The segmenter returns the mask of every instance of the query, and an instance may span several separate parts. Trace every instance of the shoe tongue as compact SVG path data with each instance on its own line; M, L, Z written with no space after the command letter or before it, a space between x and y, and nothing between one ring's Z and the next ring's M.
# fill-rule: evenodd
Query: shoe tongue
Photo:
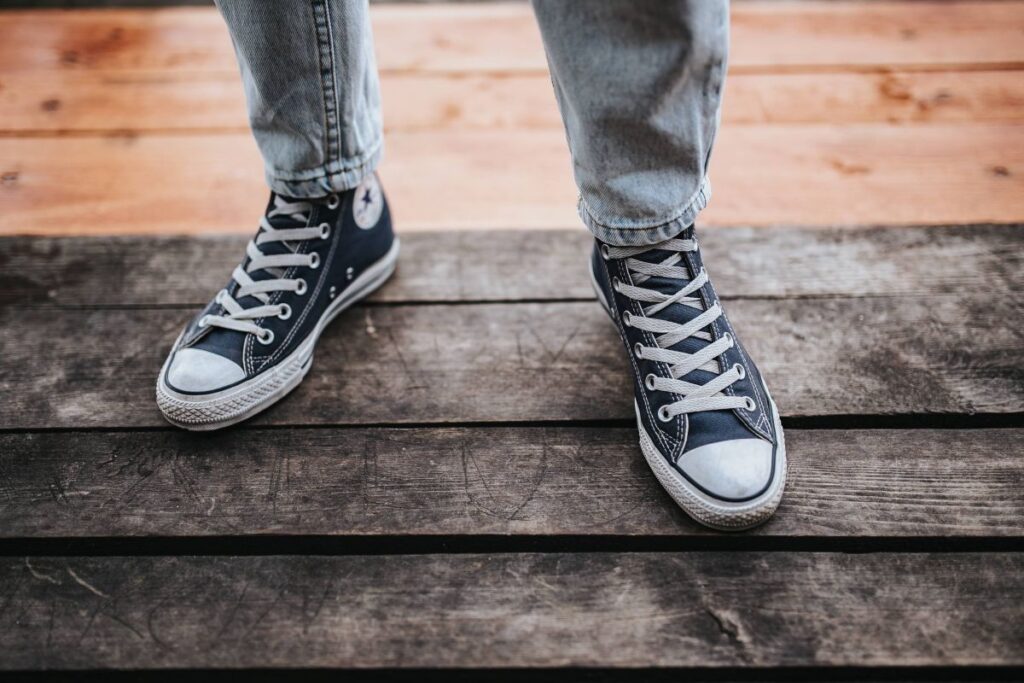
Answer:
M706 310L697 290L686 297L695 301L673 303L657 312L652 317L673 322L681 325L690 322ZM637 286L653 290L668 296L674 295L691 281L694 274L691 270L683 254L675 267L685 269L689 276L684 280L674 279L658 276L651 277ZM691 354L695 353L706 347L711 341L691 335L671 346L670 350ZM652 263L662 263L674 253L666 250L652 250L633 258ZM686 381L698 384L703 384L713 379L715 375L707 371L697 369L680 378ZM709 326L698 332L710 332ZM652 304L644 304L645 309Z
M272 193L265 211L265 220L276 229L289 229L306 227L309 219L308 214L290 214L272 213L278 206L285 203L295 203L308 201ZM266 255L279 255L293 253L297 246L295 242L285 242L276 241L259 244L259 250ZM275 268L255 270L248 273L253 280L258 281L282 277L284 269ZM247 308L262 304L256 297L249 296L238 299L238 303ZM247 268L249 261L248 257L243 264L243 268ZM261 227L257 236L265 231Z

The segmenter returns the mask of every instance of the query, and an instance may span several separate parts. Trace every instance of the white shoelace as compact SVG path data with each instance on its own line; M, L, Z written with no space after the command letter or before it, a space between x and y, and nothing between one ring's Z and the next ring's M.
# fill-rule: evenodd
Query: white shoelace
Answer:
M648 390L668 392L683 396L681 400L662 406L658 412L659 419L666 422L681 414L715 410L753 409L753 401L747 397L726 395L723 391L746 375L743 366L736 364L723 373L719 357L735 343L730 333L714 341L708 332L702 331L722 316L722 309L717 302L706 310L700 296L693 296L709 279L703 268L691 281L682 253L698 250L696 240L674 238L654 245L637 247L601 246L605 259L623 259L634 284L630 285L613 278L612 287L619 293L640 303L644 316L638 316L623 310L622 321L624 325L655 334L655 346L634 345L633 353L639 358L668 364L671 377L665 378L650 374L644 379ZM657 314L674 304L685 305L703 311L685 325L657 318ZM662 277L686 282L672 295L639 286L652 277ZM669 349L690 336L710 343L693 354ZM702 386L679 379L698 369L717 375ZM633 257L652 250L668 251L672 253L659 263L650 263Z
M260 250L260 245L276 242L285 243L293 253L298 247L290 243L316 239L326 239L330 232L330 224L324 223L319 226L281 229L274 227L268 219L278 216L288 216L297 222L306 223L313 208L309 202L289 202L275 195L274 206L260 221L261 230L245 249L250 261L244 270L239 264L233 272L232 278L239 285L233 297L225 288L215 296L215 301L225 309L226 314L204 316L199 323L200 327L216 327L254 334L261 343L270 344L273 340L273 332L256 324L254 320L271 316L287 319L291 316L291 308L287 303L269 304L271 292L292 291L302 296L308 287L306 281L300 278L286 279L282 277L288 268L297 267L318 268L320 264L318 253L302 254L294 253L267 255ZM256 297L263 304L246 308L237 301L248 296ZM266 270L274 277L254 281L249 274L259 270Z

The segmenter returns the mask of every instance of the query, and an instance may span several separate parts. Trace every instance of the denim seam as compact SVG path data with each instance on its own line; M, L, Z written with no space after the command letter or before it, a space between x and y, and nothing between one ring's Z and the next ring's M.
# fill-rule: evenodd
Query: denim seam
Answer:
M340 143L339 138L335 65L329 17L328 0L313 0L312 7L316 28L317 44L320 63L321 86L324 103L325 129L325 158L328 160L340 157Z
M581 196L579 202L580 214L588 228L603 241L607 241L607 236L643 233L650 233L657 237L658 241L676 236L691 224L697 213L706 206L710 195L710 183L706 175L696 192L689 198L682 208L667 219L629 225L613 225L603 221L595 216L591 211L585 200ZM685 225L677 225L685 217Z

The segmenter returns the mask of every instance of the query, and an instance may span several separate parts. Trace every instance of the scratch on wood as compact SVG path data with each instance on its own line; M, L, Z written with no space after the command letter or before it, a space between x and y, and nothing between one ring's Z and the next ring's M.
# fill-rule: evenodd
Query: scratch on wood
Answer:
M98 589L80 577L71 567L67 567L66 570L69 576L77 583L99 597L105 598L109 598L109 595Z
M26 567L34 578L41 580L43 580L55 585L62 585L62 582L50 575L37 571L32 565L30 560L27 556L24 562Z

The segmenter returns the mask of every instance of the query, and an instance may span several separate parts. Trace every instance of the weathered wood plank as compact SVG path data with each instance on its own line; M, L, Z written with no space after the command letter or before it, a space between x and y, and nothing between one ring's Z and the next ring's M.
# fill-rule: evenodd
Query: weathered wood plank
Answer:
M0 614L0 668L327 667L627 667L1003 665L1024 664L1019 596L1024 589L1024 554L832 554L753 553L587 554L457 555L453 556L0 558L5 609Z
M959 292L1012 293L1024 289L1024 225L970 225L893 230L884 228L771 228L716 228L701 233L701 247L720 294L728 298L746 297L879 296L950 294ZM220 286L244 251L245 236L205 236L201 237L0 238L0 305L35 306L82 306L203 305ZM483 235L464 232L411 233L403 236L399 271L371 300L389 302L559 300L594 297L586 270L592 239L583 229L568 231L494 231ZM523 277L523 263L530 264L530 277Z
M716 196L700 220L707 225L906 225L1019 221L1024 212L1024 165L1024 124L972 124L968 125L776 125L736 126L722 130L711 174ZM74 234L250 232L266 199L262 165L251 135L241 133L216 135L174 134L71 138L0 138L3 184L0 194L0 233ZM575 208L576 191L563 132L552 129L395 132L381 170L401 229L561 228L578 224Z
M632 392L624 352L612 327L595 302L362 307L343 314L321 340L314 369L295 394L256 419L257 424L349 424L484 421L633 419ZM1024 411L1024 347L1021 343L1022 304L1017 298L966 293L962 295L849 299L735 300L728 309L748 348L766 374L783 416L854 414L1001 413ZM0 428L162 426L153 398L153 382L169 346L187 317L182 310L68 310L6 308L0 311Z
M734 69L875 69L897 65L927 67L973 64L1018 64L1024 61L1019 32L1024 22L1024 4L1018 1L962 2L886 2L826 1L790 3L767 1L733 4L731 63ZM26 70L69 69L235 71L234 58L224 23L212 8L169 8L137 10L69 11L58 15L44 11L11 11L0 14L0 72L9 73ZM374 7L371 13L380 69L387 71L450 72L497 71L502 72L545 71L546 65L537 28L528 4L511 4Z
M724 124L877 123L963 123L987 121L1021 122L1024 118L1024 82L1019 71L948 71L883 73L735 74L726 80L723 116ZM57 71L42 78L33 73L5 74L0 92L0 119L5 134L125 131L246 131L248 126L240 81L235 73L181 74L157 72L126 75L100 72ZM547 74L464 75L384 73L382 80L385 131L532 128L561 128L562 124Z
M688 537L712 534L686 517L659 486L640 454L634 428L501 427L473 428L236 430L200 436L179 432L0 433L0 538L279 536L576 536L609 535ZM1024 429L928 430L789 430L786 435L790 468L786 497L772 522L750 533L769 538L1024 537L1024 460Z

